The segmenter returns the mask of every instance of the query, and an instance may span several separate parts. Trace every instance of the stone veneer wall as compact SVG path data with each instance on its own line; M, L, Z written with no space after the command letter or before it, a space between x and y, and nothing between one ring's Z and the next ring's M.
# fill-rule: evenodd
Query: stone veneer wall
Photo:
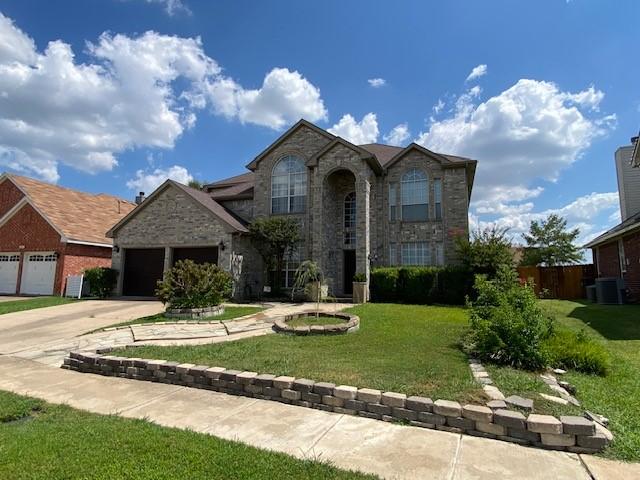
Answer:
M64 362L63 368L81 372L186 386L245 396L327 411L386 421L402 421L414 426L467 434L549 449L570 451L576 453L594 453L605 448L612 438L607 430L592 421L582 417L570 416L557 418L549 415L530 414L527 418L518 411L502 409L493 410L486 406L472 405L461 405L457 402L413 396L397 393L315 381L307 379L252 372L158 360L118 357L85 352L71 352Z

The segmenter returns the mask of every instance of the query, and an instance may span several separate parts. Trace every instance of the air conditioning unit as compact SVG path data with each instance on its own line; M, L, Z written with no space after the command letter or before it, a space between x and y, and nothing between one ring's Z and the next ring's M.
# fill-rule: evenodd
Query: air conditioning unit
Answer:
M596 278L596 291L598 304L622 304L624 298L623 294L624 288L624 282L622 278L614 277Z

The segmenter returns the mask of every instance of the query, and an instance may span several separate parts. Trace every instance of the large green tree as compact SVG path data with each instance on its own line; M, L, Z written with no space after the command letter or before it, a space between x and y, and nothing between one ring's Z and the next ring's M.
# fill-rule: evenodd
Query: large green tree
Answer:
M550 214L546 219L538 221L531 221L529 233L523 235L526 245L521 265L534 265L551 266L573 264L583 261L583 254L575 242L580 233L580 229L567 230L567 220L556 214Z
M499 227L496 225L492 225L472 232L470 240L465 238L459 239L457 244L458 252L464 265L476 274L486 274L489 278L493 278L501 267L514 268L513 253L511 241L508 235L508 229Z
M261 217L256 219L249 225L249 229L252 241L263 260L267 273L275 271L275 275L273 287L274 293L279 293L282 288L282 272L285 258L296 246L300 241L300 227L298 223L295 219L288 217Z

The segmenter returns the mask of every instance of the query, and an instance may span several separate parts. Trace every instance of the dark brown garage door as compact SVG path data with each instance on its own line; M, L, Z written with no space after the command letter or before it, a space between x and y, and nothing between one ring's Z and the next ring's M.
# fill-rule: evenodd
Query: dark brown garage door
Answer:
M173 259L174 263L180 260L190 259L199 264L208 263L217 264L218 258L218 247L196 247L192 248L175 248L173 252Z
M164 249L125 249L125 259L123 285L123 295L128 296L154 296L157 283L157 281L162 279L164 266Z

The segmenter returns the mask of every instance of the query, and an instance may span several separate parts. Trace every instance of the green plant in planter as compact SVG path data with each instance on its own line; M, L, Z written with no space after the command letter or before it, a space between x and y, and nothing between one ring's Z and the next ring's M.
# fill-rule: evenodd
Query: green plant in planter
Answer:
M356 282L361 283L366 282L366 274L362 273L355 273L353 277L353 282Z
M96 296L102 299L106 298L110 296L116 284L118 272L112 268L102 267L94 267L96 268L91 268L84 271L84 277L89 282L90 294Z
M166 273L164 279L158 282L158 287L155 294L164 304L168 304L173 308L201 308L219 305L231 295L232 281L231 275L214 264L197 264L191 260L180 260Z
M295 278L292 293L292 298L296 290L300 291L307 290L310 285L315 284L315 291L312 290L312 298L316 303L316 316L319 316L319 306L322 295L322 271L316 262L308 260L302 262L295 273Z

